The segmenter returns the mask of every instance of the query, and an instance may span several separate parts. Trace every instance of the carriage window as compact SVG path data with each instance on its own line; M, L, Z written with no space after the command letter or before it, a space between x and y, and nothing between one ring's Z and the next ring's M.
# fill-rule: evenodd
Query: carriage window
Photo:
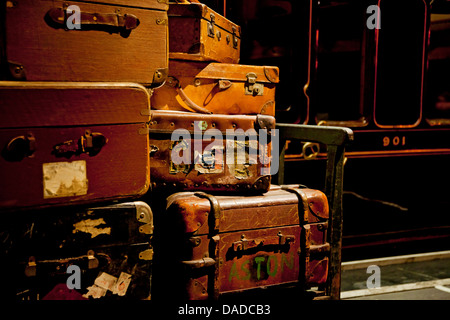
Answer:
M403 0L391 1L381 0L379 2L381 13L381 28L378 32L378 39L376 63L376 95L374 117L378 127L412 127L418 125L421 119L422 113L423 76L425 64L424 51L426 43L426 28L427 6L424 0Z
M311 112L316 115L316 123L325 123L330 125L361 126L365 125L363 105L361 91L363 80L362 67L364 63L365 29L365 8L360 1L344 1L339 3L332 1L321 1L317 13L316 53L317 57L314 94L311 100Z
M431 26L430 45L428 57L429 61L428 68L426 93L424 103L426 121L432 126L450 125L450 41L450 10L446 10L447 12L432 13L431 18Z

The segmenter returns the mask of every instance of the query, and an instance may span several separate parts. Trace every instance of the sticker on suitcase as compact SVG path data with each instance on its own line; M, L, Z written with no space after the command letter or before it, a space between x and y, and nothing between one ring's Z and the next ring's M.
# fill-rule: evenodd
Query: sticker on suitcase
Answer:
M194 152L194 156L195 170L202 174L215 173L221 173L224 171L223 156L224 150L223 152L223 147L219 146L215 146L208 150L204 150L203 154L195 150Z
M51 198L86 195L88 190L88 182L86 168L86 161L80 159L79 161L67 162L43 163L43 188L44 190L43 195L44 199Z
M261 174L266 174L269 169L271 175L276 174L278 170L279 138L276 128L268 131L260 129L258 133L255 129L250 129L246 131L241 129L233 130L227 128L225 138L220 131L216 129L201 130L202 124L198 121L194 121L194 139L191 139L191 133L185 129L175 129L171 135L172 142L170 149L170 173L174 174L180 172L189 173L191 164L195 163L195 169L200 173L219 173L223 172L223 164L226 163L228 167L237 179L242 179L250 177L248 170L250 166L258 164L258 160L263 165L261 169ZM192 149L194 157L192 158ZM202 147L207 143L206 147Z
M95 280L93 285L87 288L88 292L82 296L86 298L91 297L95 299L101 298L106 295L107 291L111 291L113 295L114 294L121 296L125 296L127 290L131 282L132 275L121 271L119 278L113 276L105 272L101 272Z
M110 235L111 233L111 227L99 227L107 224L103 218L98 218L100 219L86 219L78 222L73 225L74 228L73 233L81 232L89 234L91 238L94 238L102 234L105 234Z
M288 255L284 253L268 255L257 255L248 259L235 259L229 271L228 282L231 284L234 278L240 281L248 281L255 282L263 279L265 280L271 277L276 277L278 273L283 275L284 271L294 273L295 260L294 253L292 252Z

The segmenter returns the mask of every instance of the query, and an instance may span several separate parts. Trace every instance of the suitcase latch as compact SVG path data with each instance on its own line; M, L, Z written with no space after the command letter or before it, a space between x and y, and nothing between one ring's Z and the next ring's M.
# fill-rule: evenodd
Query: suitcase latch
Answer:
M264 89L264 85L256 82L257 76L255 73L251 72L246 75L247 81L246 85L245 86L245 94L247 95L262 96L263 94Z
M86 129L83 135L77 140L69 140L54 146L52 154L56 155L58 157L64 157L69 158L73 155L79 155L83 153L89 154L89 156L93 156L97 155L108 141L108 140L104 135L100 133L92 132L88 129Z
M279 244L282 245L288 244L295 241L295 236L293 235L283 235L280 231L278 234L279 240Z
M212 13L210 13L210 21L208 21L207 26L207 30L208 36L214 38L215 36L215 15Z
M238 47L238 43L237 30L235 26L232 26L232 30L233 34L232 33L233 39L233 48L237 49Z

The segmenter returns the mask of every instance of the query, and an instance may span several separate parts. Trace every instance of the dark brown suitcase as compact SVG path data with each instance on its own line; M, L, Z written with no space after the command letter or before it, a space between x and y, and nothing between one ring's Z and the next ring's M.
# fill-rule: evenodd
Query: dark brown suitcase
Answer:
M7 291L15 300L46 300L123 299L134 300L151 298L151 289L153 250L151 239L153 234L153 214L147 203L136 201L95 207L52 209L38 212L28 212L20 216L14 215L4 217L0 233L3 240L1 254L13 272L8 274L10 286Z
M275 135L275 118L267 115L259 115L255 116L245 115L236 116L228 115L210 115L176 111L159 111L152 110L152 119L149 125L150 138L150 172L152 184L152 190L174 190L179 191L188 190L255 192L264 192L269 189L271 176L272 164L276 157L272 155L272 151L276 149L273 143Z
M182 61L169 60L169 76L164 86L155 90L151 98L153 109L186 110L204 113L225 114L266 114L275 117L275 90L279 80L279 67L265 66L255 66L235 64Z
M5 19L5 45L7 64L4 68L4 78L14 80L49 81L105 81L134 82L150 86L157 86L163 83L167 74L168 54L168 32L167 3L155 0L139 0L77 1L71 2L43 0L4 1L2 10L6 10ZM76 15L77 11L72 11L78 7L81 11L77 20ZM71 29L76 22L81 29Z
M149 189L149 150L148 143L149 93L142 85L128 83L100 83L0 82L0 177L0 211L24 208L34 208L55 205L68 205L113 199L131 198L143 195Z
M272 186L271 190L263 195L245 197L241 196L215 196L201 192L182 192L171 195L167 200L167 209L160 230L162 259L164 266L162 272L172 273L157 276L164 281L164 286L182 295L176 298L195 300L216 299L224 294L279 285L294 285L306 289L316 286L322 287L326 284L328 271L328 258L330 247L327 238L329 211L327 198L321 191L295 186ZM168 266L170 260L179 267L177 271L171 270ZM167 282L170 277L175 283Z
M238 63L240 58L241 32L241 28L232 22L203 4L199 3L192 3L190 4L170 4L168 13L169 19L169 58L174 59L178 59L200 61L214 61L226 63Z

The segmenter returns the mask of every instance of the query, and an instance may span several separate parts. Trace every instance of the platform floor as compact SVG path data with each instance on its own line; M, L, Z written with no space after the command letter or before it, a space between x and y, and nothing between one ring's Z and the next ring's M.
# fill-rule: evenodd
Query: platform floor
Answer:
M409 255L376 259L365 260L346 262L342 263L341 296L341 300L450 300L450 251L439 252ZM379 288L368 288L368 279L370 287L377 284L374 280L374 272L367 269L372 265L379 266Z

